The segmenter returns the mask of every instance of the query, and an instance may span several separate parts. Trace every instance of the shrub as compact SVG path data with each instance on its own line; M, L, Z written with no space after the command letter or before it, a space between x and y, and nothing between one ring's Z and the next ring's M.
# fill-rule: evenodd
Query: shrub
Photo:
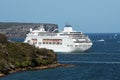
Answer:
M0 33L0 43L4 44L5 43L7 42L7 37L3 34Z

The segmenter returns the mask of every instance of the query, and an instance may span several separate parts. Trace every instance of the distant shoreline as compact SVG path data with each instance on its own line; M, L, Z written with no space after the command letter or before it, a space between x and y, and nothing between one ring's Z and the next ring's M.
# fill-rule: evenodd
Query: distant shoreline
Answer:
M65 64L55 63L57 64L52 64L45 66L41 66L33 67L23 68L19 68L12 70L10 70L8 74L6 74L0 73L0 77L4 77L10 74L23 71L34 70L39 70L48 69L62 67L71 67L75 65L69 64Z

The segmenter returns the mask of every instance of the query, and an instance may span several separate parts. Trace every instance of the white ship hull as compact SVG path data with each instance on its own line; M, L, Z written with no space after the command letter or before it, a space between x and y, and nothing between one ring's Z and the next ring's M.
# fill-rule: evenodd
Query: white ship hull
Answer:
M84 52L88 50L88 48L89 50L92 44L90 43L91 44L80 45L82 46L75 48L77 47L73 47L61 46L63 45L59 46L58 45L54 46L56 45L52 46L54 45L48 45L50 46L46 45L37 46L35 47L44 48L51 49L55 51L56 52ZM86 46L87 45L89 46Z
M89 38L80 32L77 32L73 31L71 27L66 29L62 32L60 33L53 33L45 32L43 28L42 29L33 31L31 30L29 34L27 34L27 36L24 42L27 43L28 43L35 46L39 48L44 48L51 49L56 52L77 52L75 51L80 52L84 52L91 48L92 44L92 43Z

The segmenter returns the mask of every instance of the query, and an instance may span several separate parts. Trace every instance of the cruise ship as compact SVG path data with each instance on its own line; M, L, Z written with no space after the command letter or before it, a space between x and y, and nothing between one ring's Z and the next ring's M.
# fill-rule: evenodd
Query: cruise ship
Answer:
M65 25L65 26L61 32L55 33L54 34L55 29L53 32L45 31L44 27L42 26L39 27L39 29L33 29L31 28L29 33L26 35L26 39L25 39L24 43L29 43L27 44L34 45L36 47L40 48L44 48L51 49L56 52L77 52L75 51L80 52L84 52L91 48L92 44L93 45L89 37L85 35L81 32L75 31L73 30L71 25Z

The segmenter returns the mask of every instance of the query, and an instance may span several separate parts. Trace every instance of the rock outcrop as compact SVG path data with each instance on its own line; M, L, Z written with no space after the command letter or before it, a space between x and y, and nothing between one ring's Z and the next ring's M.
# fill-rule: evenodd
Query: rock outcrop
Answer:
M0 23L0 33L2 33L8 36L10 38L14 38L12 37L18 38L22 38L26 37L26 35L29 31L30 28L34 28L34 29L39 27L42 26L43 26L46 31L48 31L52 32L56 29L58 29L58 25L57 24L43 23L11 23L3 22L5 23L1 22ZM57 31L59 30L55 31L55 32L59 32Z

